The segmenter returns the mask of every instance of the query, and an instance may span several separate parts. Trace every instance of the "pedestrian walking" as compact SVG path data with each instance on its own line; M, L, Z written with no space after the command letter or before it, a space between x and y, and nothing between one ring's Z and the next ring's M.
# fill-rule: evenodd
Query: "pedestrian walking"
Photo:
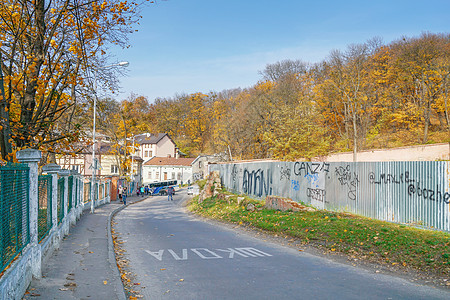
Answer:
M173 201L173 194L174 192L173 187L168 187L167 194L168 192L168 201Z
M123 192L122 198L123 200L124 205L126 205L127 193L127 187L124 187Z
M143 198L144 196L144 186L141 186L140 189L140 193Z
M122 199L123 189L121 185L120 185L118 189L119 202L120 200L122 203Z

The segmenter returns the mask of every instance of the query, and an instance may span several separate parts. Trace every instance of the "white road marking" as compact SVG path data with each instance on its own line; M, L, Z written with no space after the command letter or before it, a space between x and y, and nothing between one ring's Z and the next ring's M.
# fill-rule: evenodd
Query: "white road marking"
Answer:
M237 248L235 249L245 254L253 257L260 256L260 257L267 256L273 256L257 249L251 247L247 247L245 248Z
M233 258L235 253L239 255L244 257L248 257L248 256L239 252L238 251L231 248L227 248L228 250L219 249L215 249L219 251L228 252L229 254L229 258Z
M207 259L224 258L209 250L205 248L192 248L194 249L190 249L200 257L203 259ZM213 256L205 256L200 252L203 251L208 253L212 255Z
M168 252L171 253L175 260L187 260L187 249L182 249L182 257L180 258L172 249L168 249Z
M156 258L160 261L162 261L162 257L164 250L160 250L157 252L152 252L148 250L146 250L144 251Z
M215 249L216 251L220 251L228 254L228 258L231 259L235 258L235 254L245 258L254 257L271 257L272 255L252 247L242 247L240 248L233 248L219 249ZM223 259L224 257L217 254L217 253L206 248L191 248L190 250L202 259ZM176 261L188 259L188 249L181 249L181 258L175 251L171 249L166 249ZM163 255L165 250L153 251L143 250L161 262L163 259Z

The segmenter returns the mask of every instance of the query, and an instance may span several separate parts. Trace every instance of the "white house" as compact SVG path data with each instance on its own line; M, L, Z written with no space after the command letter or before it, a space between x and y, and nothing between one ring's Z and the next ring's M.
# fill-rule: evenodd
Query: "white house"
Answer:
M179 184L193 182L192 171L192 163L196 158L188 158L166 157L154 157L149 160L143 164L143 173L142 171L144 185L155 182L168 181L173 180L177 180Z

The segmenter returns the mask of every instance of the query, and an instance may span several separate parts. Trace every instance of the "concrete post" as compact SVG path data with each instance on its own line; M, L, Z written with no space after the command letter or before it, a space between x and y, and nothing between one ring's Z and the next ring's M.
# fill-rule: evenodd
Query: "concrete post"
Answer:
M59 165L52 163L45 165L42 170L43 172L48 174L52 176L52 227L56 229L58 225L57 220L57 212L58 190L58 173L60 172L61 168Z
M29 225L30 235L30 243L33 250L33 255L32 273L35 278L41 278L42 275L41 270L41 255L40 246L38 243L38 209L39 204L38 199L38 164L41 158L41 153L39 150L31 149L25 149L17 152L16 155L17 160L21 163L26 163L29 168L29 215L30 221Z

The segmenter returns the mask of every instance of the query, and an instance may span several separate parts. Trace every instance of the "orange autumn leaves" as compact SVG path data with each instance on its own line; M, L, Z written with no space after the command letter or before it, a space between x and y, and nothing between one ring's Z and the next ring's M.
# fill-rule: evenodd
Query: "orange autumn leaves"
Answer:
M2 65L5 93L5 108L2 115L10 118L6 125L11 132L13 150L28 147L49 151L73 152L72 143L81 137L79 128L84 124L76 117L84 111L83 103L92 102L92 72L97 72L98 67L107 63L105 56L107 45L111 43L126 46L126 36L138 17L136 10L139 3L113 0L89 1L82 0L75 2L67 0L60 0L49 2L42 0L25 1L13 0L4 0L0 5L0 32Z

